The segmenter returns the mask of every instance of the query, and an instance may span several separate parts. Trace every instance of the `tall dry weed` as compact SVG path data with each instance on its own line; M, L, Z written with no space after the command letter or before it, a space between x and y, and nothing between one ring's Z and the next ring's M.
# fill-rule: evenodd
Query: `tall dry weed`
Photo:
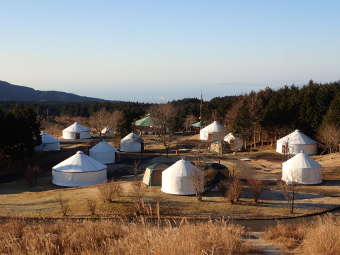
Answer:
M315 221L296 224L292 223L289 224L285 223L280 223L273 227L268 228L265 232L263 236L265 239L274 241L282 244L289 249L298 248L301 254L308 255L340 255L340 224L336 219L330 216L326 216L324 217L320 217Z
M327 216L323 218L319 218L317 222L315 227L311 228L306 233L306 235L302 245L303 254L308 255L320 255L318 254L327 255L340 255L340 224L333 217Z
M0 223L0 254L48 254L52 255L67 254L117 254L121 255L144 254L160 254L165 255L190 254L194 255L205 254L213 254L246 255L249 249L242 240L241 236L246 231L242 227L226 223L212 223L192 224L184 223L172 228L171 224L162 227L146 224L137 224L124 222L87 222L71 223L65 224L61 222L57 223L42 223L38 224L28 223L20 223L20 232L16 229L18 226L16 222Z
M114 200L120 197L122 192L122 189L120 183L113 181L109 181L105 183L98 186L98 187L101 197L102 198L104 202L114 202Z

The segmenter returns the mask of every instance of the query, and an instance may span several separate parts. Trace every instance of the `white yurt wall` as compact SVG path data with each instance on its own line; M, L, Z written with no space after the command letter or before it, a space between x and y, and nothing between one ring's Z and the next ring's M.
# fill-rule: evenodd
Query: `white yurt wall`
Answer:
M36 149L34 150L41 151L59 151L60 149L60 144L59 140L53 137L46 133L41 132L41 139L42 143L34 148Z
M94 147L90 148L89 153L90 157L91 157L100 162L104 164L108 164L116 162L115 161L115 154L117 151L113 146L103 140L96 145Z
M52 183L61 186L73 187L76 186L85 186L99 184L107 181L107 167L103 164L88 156L79 150L76 154L58 164L52 168Z
M84 139L91 138L90 129L79 124L79 123L76 122L62 131L63 135L62 135L64 139Z
M303 152L309 155L313 155L317 153L317 144L314 140L307 136L299 130L295 130L295 131L288 135L278 140L277 141L276 152L284 154L282 153L296 154L302 152Z
M282 180L287 183L310 184L318 184L322 182L321 175L321 167L319 163L314 160L304 153L299 153L292 158L282 163Z
M161 191L165 193L171 194L182 195L191 195L196 193L194 182L194 178L200 178L202 185L201 189L203 190L204 186L204 179L203 172L195 166L188 161L180 160L175 163L166 169L162 173L162 184Z
M239 151L241 150L243 146L243 142L242 139L236 136L235 137L233 133L229 133L224 137L224 141L229 144L230 147L232 151Z
M143 142L142 138L137 135L133 133L130 133L122 139L121 138L120 146L120 150L126 152L141 152L142 150L142 146Z
M223 125L216 121L214 121L214 122L204 128L200 130L200 140L202 140L207 141L211 139L213 141L218 141L223 139L224 128Z

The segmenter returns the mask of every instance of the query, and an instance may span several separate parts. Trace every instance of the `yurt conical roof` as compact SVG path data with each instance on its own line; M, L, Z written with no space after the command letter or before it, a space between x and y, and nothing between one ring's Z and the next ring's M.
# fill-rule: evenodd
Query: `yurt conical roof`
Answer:
M150 127L154 126L153 125L153 123L152 118L150 114L147 114L145 117L136 121L135 122L135 126Z
M191 126L193 127L200 128L202 125L201 121L193 123L192 124Z
M69 172L91 172L100 171L107 168L105 165L92 158L85 154L81 151L78 151L76 154L58 164L52 168L54 171Z
M316 144L316 141L315 141L309 137L304 134L304 133L299 130L295 130L295 131L282 138L276 141L279 143L283 143L287 142L290 144Z
M91 152L115 152L117 151L116 148L115 148L110 144L105 141L102 141L100 142L91 148L90 149Z
M143 142L143 139L139 136L133 133L131 133L129 134L123 138L122 138L121 142L122 141L132 140L138 142Z
M163 171L163 174L168 174L174 177L193 176L196 174L196 171L202 171L188 161L181 159Z
M56 138L48 134L49 133L42 132L41 134L41 138L42 144L46 144L59 143L59 140Z
M228 142L232 140L235 140L236 138L233 133L229 133L224 137L224 141Z
M216 133L223 132L224 130L224 129L223 125L216 121L213 122L207 126L202 129L201 131L203 132L212 133Z
M282 163L283 165L283 167L290 168L320 168L320 164L306 154L301 152L301 153L296 154L295 156L288 160Z
M64 129L64 131L73 132L88 132L89 130L89 128L83 126L77 122L74 123L68 127Z

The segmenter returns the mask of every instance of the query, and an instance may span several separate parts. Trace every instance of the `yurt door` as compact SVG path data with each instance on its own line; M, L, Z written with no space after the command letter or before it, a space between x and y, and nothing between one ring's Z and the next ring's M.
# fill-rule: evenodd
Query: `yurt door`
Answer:
M80 133L76 132L78 133L75 133L76 137L76 139L80 139Z

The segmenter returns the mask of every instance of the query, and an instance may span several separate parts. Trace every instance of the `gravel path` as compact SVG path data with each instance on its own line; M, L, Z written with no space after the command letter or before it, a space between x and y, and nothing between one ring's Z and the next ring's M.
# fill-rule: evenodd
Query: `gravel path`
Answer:
M262 233L260 232L250 232L246 240L247 243L252 246L259 250L261 252L263 252L263 255L288 255L288 253L285 253L278 245L271 243L270 243L265 240L261 238Z

